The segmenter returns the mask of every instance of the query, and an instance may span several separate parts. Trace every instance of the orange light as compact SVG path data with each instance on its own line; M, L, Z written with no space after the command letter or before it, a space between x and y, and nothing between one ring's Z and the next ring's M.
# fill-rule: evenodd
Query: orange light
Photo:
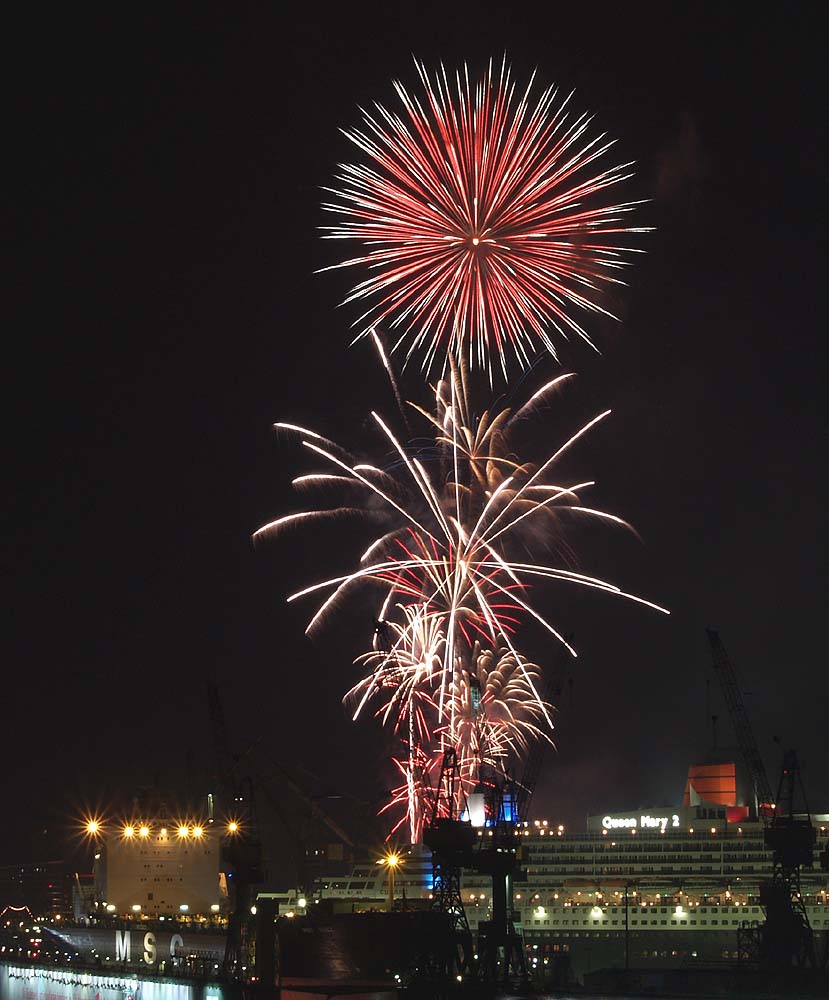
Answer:
M194 838L201 838L203 835L203 828L199 826L195 826L193 829L193 834Z
M123 836L128 839L133 837L135 833L135 828L131 825L125 825L123 832Z
M85 827L86 833L91 836L96 835L101 832L101 824L99 820L93 818L87 821Z
M177 832L179 838L186 838L189 833L189 827L185 825L179 825Z
M239 830L239 826L238 822L234 821L230 821L227 825L227 831L232 834L236 834Z
M139 833L140 837L145 838L149 837L150 832L150 828L146 825L142 825L139 829Z

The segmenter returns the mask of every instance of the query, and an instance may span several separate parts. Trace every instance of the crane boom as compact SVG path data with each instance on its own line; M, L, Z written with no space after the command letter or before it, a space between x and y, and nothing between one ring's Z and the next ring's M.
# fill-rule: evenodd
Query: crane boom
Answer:
M706 629L712 653L713 666L721 687L742 756L748 770L755 793L758 816L763 816L763 807L773 803L774 799L763 761L758 749L732 664L717 631L710 629Z
M351 848L355 847L354 841L349 833L327 813L323 809L317 800L307 792L296 782L282 765L275 761L271 761L272 766L278 771L282 781L294 794L308 806L311 818L315 819L326 825L333 834L345 844ZM269 800L274 804L276 800L272 790L264 780L261 780L261 786Z

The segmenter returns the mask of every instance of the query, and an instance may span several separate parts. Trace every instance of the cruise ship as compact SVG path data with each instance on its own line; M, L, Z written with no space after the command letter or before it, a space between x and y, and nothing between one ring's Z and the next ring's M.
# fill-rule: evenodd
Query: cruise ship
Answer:
M764 839L764 824L750 807L740 804L740 768L731 761L690 767L681 804L590 815L584 831L574 831L550 818L524 821L516 829L520 875L513 888L514 921L524 938L529 969L540 974L565 962L574 979L603 968L674 968L750 961L751 934L766 920L759 888L772 875L773 859ZM332 900L343 910L387 907L389 868L368 857L362 862L317 880L314 897ZM829 814L811 814L816 835L811 866L801 868L800 891L819 957L825 954L829 937L829 873L825 867L829 841ZM427 906L432 895L432 859L423 845L407 845L396 850L401 860L394 878L394 907ZM487 876L463 872L461 896L472 934L491 917L491 882ZM282 900L283 913L297 910L297 898ZM493 834L485 828L476 831L481 839Z

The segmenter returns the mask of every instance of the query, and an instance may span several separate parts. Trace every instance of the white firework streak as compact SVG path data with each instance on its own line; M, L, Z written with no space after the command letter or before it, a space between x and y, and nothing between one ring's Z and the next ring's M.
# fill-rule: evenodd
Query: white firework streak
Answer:
M306 628L312 633L355 586L370 584L382 591L377 619L387 631L385 648L376 647L356 661L367 672L346 696L356 719L368 703L380 700L379 717L398 734L407 751L397 763L406 782L393 795L392 801L406 801L410 830L420 829L434 769L423 748L455 747L464 783L469 784L485 756L491 761L526 752L530 739L552 728L551 714L539 691L540 672L516 649L516 637L525 621L536 621L574 656L577 652L528 594L533 581L554 581L613 595L668 614L665 609L606 580L559 565L513 556L531 530L534 543L565 548L561 525L571 515L630 528L619 516L582 503L580 496L594 481L563 483L552 479L558 460L610 413L603 411L572 433L542 463L519 462L513 438L570 374L546 382L522 407L472 415L465 370L451 363L449 377L434 386L435 407L431 413L413 405L432 430L432 445L406 448L379 414L371 414L395 460L386 470L361 462L330 440L295 425L279 424L278 429L298 435L303 447L326 462L330 470L297 477L298 489L346 490L350 502L284 515L256 531L254 540L318 522L363 521L382 526L353 570L309 585L287 598L291 601L313 594L326 594ZM472 686L507 675L510 679L505 700L490 699L481 686L484 713L472 728L469 706ZM502 714L493 717L487 700Z

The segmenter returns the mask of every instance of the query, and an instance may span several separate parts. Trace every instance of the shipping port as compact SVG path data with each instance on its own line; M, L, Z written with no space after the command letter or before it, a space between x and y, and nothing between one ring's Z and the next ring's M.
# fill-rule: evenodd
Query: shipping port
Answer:
M190 984L194 999L277 990L282 997L321 995L443 995L461 990L497 991L733 992L735 974L757 994L795 988L805 995L825 995L829 942L829 812L810 811L795 750L785 751L774 793L751 734L731 667L715 633L708 633L739 746L712 751L690 767L673 800L623 810L594 811L581 831L565 827L532 796L542 756L531 752L521 779L494 773L467 797L459 816L446 804L458 801L454 756L446 751L420 844L370 835L329 812L284 769L267 785L251 766L243 776L231 751L217 686L207 685L217 762L215 788L193 806L171 808L158 793L135 796L130 811L86 817L83 827L88 872L61 872L59 863L6 868L0 875L6 905L0 918L1 1000L65 1000L54 984L96 986L98 1000L135 995L138 982ZM293 878L279 883L270 880L257 800L264 797L281 814L290 795L301 799L310 821L292 849ZM20 998L15 983L29 990Z
M51 892L46 912L5 909L1 958L4 962L88 970L199 982L228 976L256 982L263 916L283 940L280 972L285 984L329 980L397 990L416 980L414 965L424 958L413 939L456 932L459 918L428 928L424 922L436 911L436 868L426 845L390 844L380 852L366 845L342 843L327 826L327 839L308 847L314 870L306 888L259 885L251 894L239 942L231 943L236 872L226 863L247 833L239 820L224 826L206 819L186 823L158 814L94 829L91 836L92 875L73 875L68 893ZM762 819L740 800L741 766L732 759L690 767L683 795L674 803L589 816L584 830L574 832L551 819L529 819L511 824L515 863L508 889L510 930L520 938L527 983L544 990L584 986L603 970L636 970L640 978L664 970L716 970L759 967L758 945L766 919L763 888L774 876L775 864ZM458 895L472 951L453 965L454 978L474 976L474 957L493 920L493 876L476 869L475 855L504 834L492 822L475 829L468 814L460 823L472 836L471 865L461 872ZM828 813L810 814L813 834L811 863L800 866L798 894L810 931L815 964L825 966L829 930ZM296 951L309 929L321 947ZM44 867L40 874L55 884L56 870ZM399 947L399 938L411 938L410 947Z

